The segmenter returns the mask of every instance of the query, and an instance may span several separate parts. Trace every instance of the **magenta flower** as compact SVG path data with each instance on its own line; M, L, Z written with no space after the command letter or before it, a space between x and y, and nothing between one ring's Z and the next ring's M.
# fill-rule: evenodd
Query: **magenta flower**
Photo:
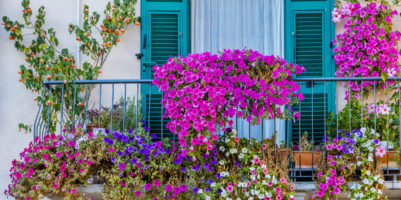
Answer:
M154 186L158 187L160 185L160 181L159 180L155 180L153 183Z
M166 191L169 192L174 188L170 185L166 185L165 188Z
M49 155L45 153L44 153L42 157L43 159L47 160L49 157Z
M146 183L148 184L145 184L145 188L146 190L150 190L152 186L150 183Z
M230 185L226 187L227 192L231 193L233 191L233 187L234 186Z
M119 167L122 172L126 167L126 166L122 161L120 164L119 162Z
M89 160L86 162L88 166L91 166L93 162L90 160Z
M141 195L141 191L139 190L138 189L135 193L135 196L138 197Z

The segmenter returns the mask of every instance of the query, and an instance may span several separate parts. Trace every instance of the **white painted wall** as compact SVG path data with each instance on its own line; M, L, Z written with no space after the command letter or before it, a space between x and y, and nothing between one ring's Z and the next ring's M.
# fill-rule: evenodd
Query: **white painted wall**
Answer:
M5 199L3 192L9 183L9 179L8 175L12 159L17 158L19 153L28 145L32 138L32 134L19 133L17 125L21 122L32 125L37 111L37 106L33 100L36 96L26 89L24 85L18 82L19 76L17 72L21 64L25 64L24 57L20 53L15 50L13 41L8 40L8 34L1 26L0 31L0 139L0 199ZM120 78L129 79L140 79L139 71L140 61L135 57L135 53L140 52L140 27L133 25L127 29L126 35L122 36L121 41L118 47L114 48L103 68L103 72L98 79L116 79ZM67 26L71 23L76 23L77 19L77 5L75 0L31 0L31 7L34 12L43 4L46 8L46 25L55 29L62 48L68 48L72 55L76 55L76 47L75 36L68 33ZM17 19L22 23L22 8L20 4L21 0L0 0L0 17L7 15L12 19ZM108 0L81 0L80 9L85 4L89 5L91 11L98 11L102 12ZM106 93L102 96L109 97L104 100L105 103L112 101L110 95ZM121 86L120 91L116 91L116 99L122 93ZM138 0L137 7L137 14L139 17L140 11Z

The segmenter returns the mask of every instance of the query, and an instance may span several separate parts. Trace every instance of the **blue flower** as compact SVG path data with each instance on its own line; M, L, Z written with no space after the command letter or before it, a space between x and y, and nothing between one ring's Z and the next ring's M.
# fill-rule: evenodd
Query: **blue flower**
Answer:
M346 137L350 137L350 132L346 132Z
M137 164L137 159L135 158L133 158L131 162L134 164Z
M220 179L221 178L221 174L219 173L217 173L216 176L216 178Z
M374 144L378 145L380 142L378 139L374 139L373 143L374 141Z
M323 139L323 142L327 142L328 141L327 134L324 134L323 137L322 141Z
M198 189L199 190L196 186L193 190L194 193L198 193Z
M338 133L340 133L344 130L342 129L340 129L339 128Z
M211 160L210 163L214 165L217 164L217 160L215 159Z
M181 168L182 172L185 172L187 170L185 169L187 168L183 167Z
M122 156L124 153L120 151L118 151L117 155L120 156Z
M112 163L115 163L115 159L117 159L115 157L111 157L111 159L110 159Z
M131 127L130 130L129 129L128 133L131 134L133 133L133 129Z

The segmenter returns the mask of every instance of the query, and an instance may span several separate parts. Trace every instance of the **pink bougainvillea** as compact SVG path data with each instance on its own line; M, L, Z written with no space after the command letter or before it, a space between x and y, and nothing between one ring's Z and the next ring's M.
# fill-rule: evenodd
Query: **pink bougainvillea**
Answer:
M221 127L233 125L233 117L237 116L253 123L259 123L264 118L283 118L288 116L288 111L280 108L303 99L303 95L297 91L301 88L290 78L297 74L301 74L306 68L290 63L279 57L263 55L256 51L245 50L225 50L221 54L201 53L191 54L185 57L170 58L167 63L162 66L154 66L155 76L153 83L165 92L162 102L165 109L165 117L172 118L167 126L171 131L177 134L179 138L190 138L193 146L205 144L211 147L208 135L215 133L218 125Z
M366 7L362 7L359 3L347 3L338 9L334 9L332 13L334 22L338 22L346 19L344 27L346 32L337 35L333 43L337 45L334 49L335 54L334 59L337 66L336 76L341 77L381 77L385 80L389 77L393 77L400 74L399 58L400 53L397 49L397 44L400 40L401 36L400 32L392 31L392 17L398 14L397 11L387 6L376 3L369 3ZM360 84L350 82L352 91L360 91ZM374 83L373 81L366 81L361 84L363 88Z

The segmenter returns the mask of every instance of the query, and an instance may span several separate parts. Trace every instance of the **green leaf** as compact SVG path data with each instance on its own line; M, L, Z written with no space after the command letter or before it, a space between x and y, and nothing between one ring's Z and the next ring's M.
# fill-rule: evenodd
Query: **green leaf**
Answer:
M68 49L64 48L64 50L63 48L61 52L63 53L61 54L68 55Z
M381 75L383 81L386 81L388 78L388 74L385 72L384 71Z

